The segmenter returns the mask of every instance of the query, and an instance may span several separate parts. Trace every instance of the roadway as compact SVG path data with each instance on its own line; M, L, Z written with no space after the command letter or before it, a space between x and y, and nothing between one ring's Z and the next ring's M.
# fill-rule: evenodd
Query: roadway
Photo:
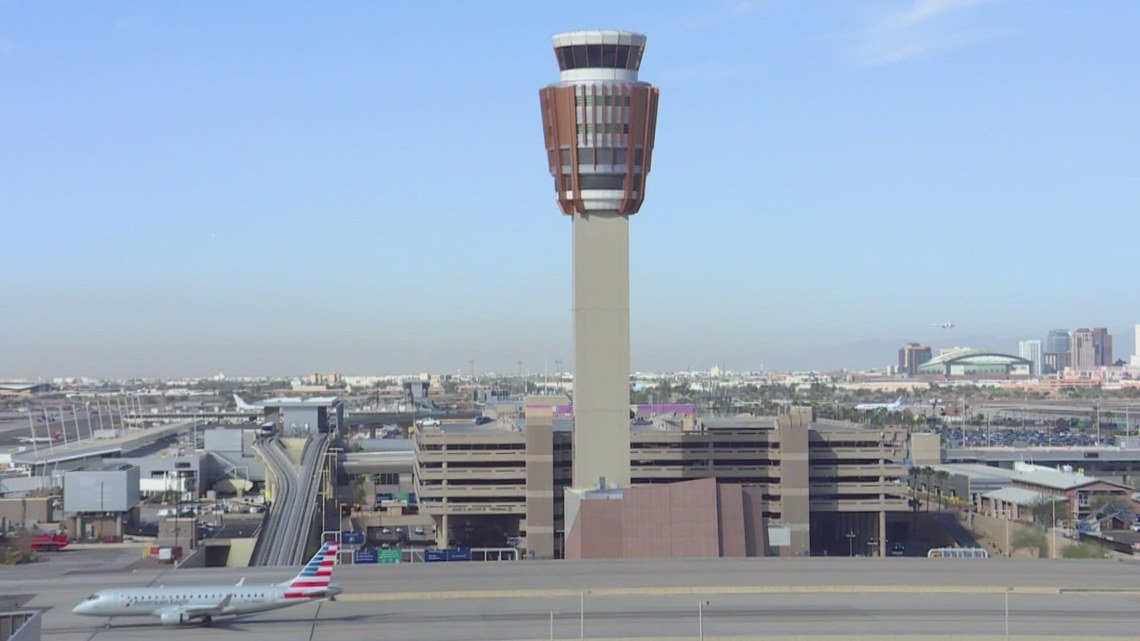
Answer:
M70 607L94 590L112 587L236 582L243 574L249 583L282 581L294 573L287 568L153 570L69 574L65 583L47 571L0 590L0 602L45 610L43 640L109 641L113 639L203 639L220 631L253 641L305 641L382 638L415 641L471 641L548 639L553 611L555 639L579 638L581 624L588 639L697 639L700 602L706 640L895 638L960 640L1004 638L1008 594L1010 638L1135 639L1140 635L1140 579L1132 563L1099 561L874 559L742 559L555 562L454 563L338 567L333 580L346 590L335 602L316 603L216 624L217 631L199 628L159 628L154 623L122 619L106 631L99 620L71 615Z
M316 506L315 498L321 479L320 469L329 443L327 434L306 440L299 467L293 462L279 439L275 438L258 441L255 446L266 461L277 481L276 490L265 525L260 535L255 557L250 564L271 566L298 565L308 560L305 556L309 549Z

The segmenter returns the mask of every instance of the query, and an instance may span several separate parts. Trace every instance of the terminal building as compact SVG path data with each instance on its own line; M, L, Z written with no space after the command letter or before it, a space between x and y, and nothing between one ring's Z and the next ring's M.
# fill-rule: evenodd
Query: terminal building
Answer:
M905 458L906 432L900 429L872 429L849 423L813 423L808 408L794 408L780 416L707 419L691 430L663 430L651 425L632 423L630 430L631 489L705 479L737 487L726 500L723 490L688 484L683 496L697 496L707 504L732 500L732 513L742 515L719 530L690 531L693 556L795 556L832 550L846 554L851 545L848 534L856 534L861 552L883 555L888 541L903 537L907 499ZM549 397L530 397L525 420L482 425L450 424L416 429L414 436L414 482L420 510L435 521L438 546L488 545L518 537L526 550L537 558L567 557L567 520L582 514L562 490L572 483L573 456L572 420L559 415ZM598 541L598 551L580 547L569 556L630 556L611 554L617 540ZM643 556L683 556L647 540L636 542ZM674 510L673 531L678 531L676 519L708 520L704 511ZM623 498L611 489L607 499ZM644 499L634 493L633 505ZM758 508L753 516L749 504Z
M945 352L919 365L916 372L921 376L939 376L947 378L980 378L987 379L1031 376L1033 363L1029 358L995 352L988 350L963 348Z

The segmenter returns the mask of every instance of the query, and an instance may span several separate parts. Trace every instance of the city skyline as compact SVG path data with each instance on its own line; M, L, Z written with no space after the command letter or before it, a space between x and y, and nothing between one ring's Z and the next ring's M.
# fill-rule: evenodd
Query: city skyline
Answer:
M536 89L550 80L550 35L573 27L558 10L519 3L499 14L457 3L434 7L297 8L266 22L255 8L217 5L208 8L125 3L107 7L74 6L68 15L33 5L0 5L0 109L10 153L0 160L0 206L10 222L0 242L0 289L9 310L0 346L0 377L286 374L308 371L463 371L473 359L480 371L543 371L572 365L568 228L550 214L556 202L544 166ZM780 370L885 367L903 342L997 348L1015 354L1019 339L1044 339L1049 328L1109 327L1117 358L1127 360L1140 307L1130 297L1128 263L1098 254L1075 255L1066 230L1074 220L1095 219L1110 253L1113 238L1136 237L1140 222L1126 215L1140 187L1140 155L1128 130L1140 90L1130 68L1140 18L1122 2L1089 11L1067 6L1015 7L1011 2L916 2L848 5L729 2L706 8L661 3L648 19L641 8L587 4L610 25L651 33L653 53L643 70L663 92L649 215L630 232L632 369ZM456 147L481 151L480 163L460 165Z

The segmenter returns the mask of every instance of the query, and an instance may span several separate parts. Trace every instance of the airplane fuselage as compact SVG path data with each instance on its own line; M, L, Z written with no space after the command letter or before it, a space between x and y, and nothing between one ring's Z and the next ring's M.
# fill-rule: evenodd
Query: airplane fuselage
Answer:
M214 607L228 597L230 602L220 611L207 616L228 616L250 614L274 610L335 596L342 591L333 585L326 589L298 590L278 585L214 585L208 586L165 587L101 590L76 606L74 612L82 615L109 618L141 616L161 617L165 614L176 613L180 610ZM183 623L191 622L189 617L184 621L176 621Z

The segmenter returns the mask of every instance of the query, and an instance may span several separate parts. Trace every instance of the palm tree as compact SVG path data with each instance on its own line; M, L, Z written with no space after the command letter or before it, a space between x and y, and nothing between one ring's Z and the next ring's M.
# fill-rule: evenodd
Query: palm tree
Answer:
M938 493L940 500L940 509L945 509L943 486L946 480L950 477L950 473L944 470L937 470L936 475L939 480L939 488Z

